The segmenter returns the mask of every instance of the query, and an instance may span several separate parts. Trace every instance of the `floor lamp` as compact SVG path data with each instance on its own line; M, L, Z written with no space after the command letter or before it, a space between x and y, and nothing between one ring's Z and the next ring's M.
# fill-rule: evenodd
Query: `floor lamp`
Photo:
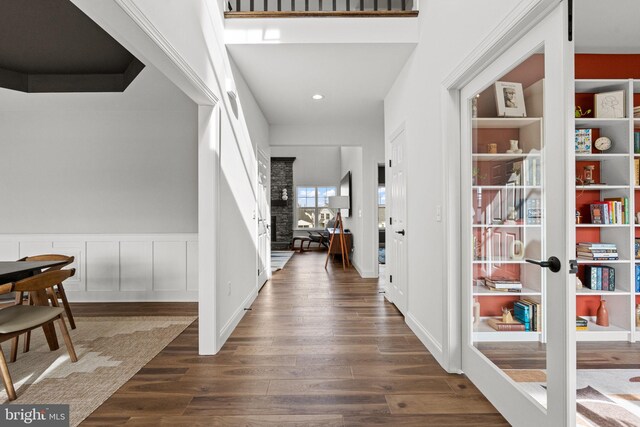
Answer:
M336 234L338 234L341 254L342 257L343 271L346 267L350 267L350 263L348 251L346 246L344 230L344 225L341 213L341 209L350 209L350 203L349 196L334 196L329 198L328 204L330 208L338 210L337 211L336 219L332 235L331 236L327 257L325 263L325 268L326 270L330 255L332 257L332 248L336 239Z

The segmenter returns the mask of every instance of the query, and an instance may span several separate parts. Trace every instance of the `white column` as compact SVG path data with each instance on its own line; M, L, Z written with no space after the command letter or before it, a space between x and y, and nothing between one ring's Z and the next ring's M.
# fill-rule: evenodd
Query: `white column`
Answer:
M214 355L217 351L216 302L217 244L218 199L219 164L220 130L220 110L218 106L198 106L198 221L199 243L199 261L198 265L199 275L199 355Z

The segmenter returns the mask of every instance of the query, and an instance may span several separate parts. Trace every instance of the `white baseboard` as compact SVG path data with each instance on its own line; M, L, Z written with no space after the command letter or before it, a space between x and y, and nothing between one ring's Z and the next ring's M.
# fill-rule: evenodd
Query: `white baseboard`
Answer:
M253 302L256 298L258 294L255 290L253 290L236 310L227 323L221 328L217 344L218 346L218 351L220 350L229 337L243 317L246 313L245 308L250 307Z
M405 317L405 322L427 349L444 369L446 369L447 363L445 363L442 345L437 342L433 337L415 318L410 312Z
M357 263L352 260L351 259L351 263L356 270L362 278L378 278L378 273L373 271L365 271L361 269Z
M86 302L179 302L198 302L198 291L175 292L171 291L128 291L70 291L65 289L69 301L81 303Z

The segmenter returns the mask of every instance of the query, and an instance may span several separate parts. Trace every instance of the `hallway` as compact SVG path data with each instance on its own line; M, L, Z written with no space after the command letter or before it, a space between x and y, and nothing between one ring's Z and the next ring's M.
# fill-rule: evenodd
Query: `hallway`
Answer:
M197 357L197 322L188 328L89 417L83 425L189 426L206 425L242 426L367 426L376 425L405 426L452 425L487 426L508 425L493 407L465 377L446 374L407 326L398 311L384 299L377 280L361 279L354 269L344 273L337 263L328 272L324 270L324 254L316 252L298 254L264 286L257 299L217 356Z

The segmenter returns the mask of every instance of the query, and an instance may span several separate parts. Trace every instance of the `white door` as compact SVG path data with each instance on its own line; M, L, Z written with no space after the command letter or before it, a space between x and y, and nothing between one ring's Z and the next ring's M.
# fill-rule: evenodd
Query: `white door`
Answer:
M566 426L575 424L575 276L570 273L570 259L575 257L575 249L567 243L573 241L574 199L568 189L572 181L574 155L572 131L574 102L572 98L573 48L567 37L567 7L564 1L482 71L461 90L461 154L462 310L462 370L513 426Z
M405 130L401 129L391 140L391 165L390 169L391 179L391 192L390 203L391 207L389 231L391 235L389 285L387 287L390 299L402 313L406 314L408 301L407 296L407 241L406 236L407 230L406 207L406 137Z
M258 150L258 201L257 205L258 237L258 289L270 278L270 214L269 203L270 175L269 159L262 151Z

